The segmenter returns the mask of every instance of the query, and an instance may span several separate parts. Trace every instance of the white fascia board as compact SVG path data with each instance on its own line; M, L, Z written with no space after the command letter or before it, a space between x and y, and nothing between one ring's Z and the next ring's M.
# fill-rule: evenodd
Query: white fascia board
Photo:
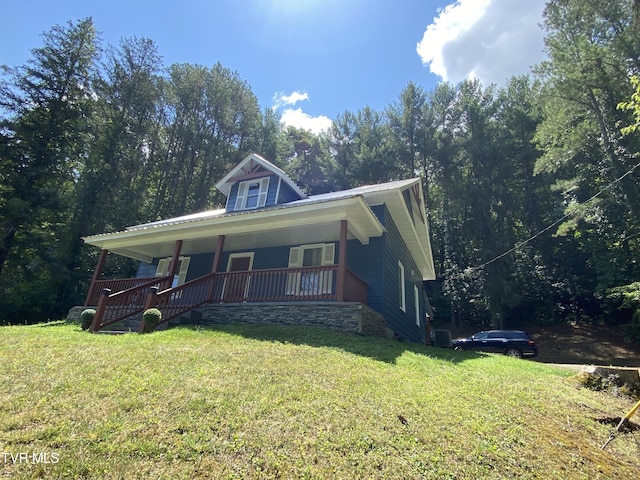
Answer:
M202 220L150 226L106 234L83 237L84 241L90 245L108 249L121 249L148 243L161 243L179 240L205 238L222 234L227 235L254 233L282 228L302 228L307 225L353 218L356 222L350 222L350 230L362 244L367 243L370 236L381 236L385 229L361 197L352 197L339 200L263 210L255 210Z
M435 280L435 273L427 223L425 223L425 231L422 235L417 231L410 213L405 204L402 191L397 191L395 201L388 201L388 207L393 206L395 211L403 217L402 220L398 219L394 220L404 240L411 252L420 269L423 280ZM395 212L391 211L392 215Z
M262 157L256 154L250 154L243 160L218 182L216 183L215 188L228 197L231 189L231 184L228 183L231 179L240 173L245 165L251 161L259 164L266 169L277 175L281 179L285 181L301 198L307 198L307 196L290 178L285 172Z

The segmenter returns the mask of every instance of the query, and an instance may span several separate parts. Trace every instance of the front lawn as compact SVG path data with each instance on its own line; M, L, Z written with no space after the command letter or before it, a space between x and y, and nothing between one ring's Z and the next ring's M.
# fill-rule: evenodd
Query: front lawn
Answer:
M345 478L435 479L522 478L557 479L636 478L640 467L640 434L624 434L600 451L612 428L597 419L624 415L636 401L580 388L567 372L530 361L447 350L310 328L235 326L206 329L178 328L146 335L91 335L74 325L56 324L45 326L0 327L0 461L4 477L19 478L191 479L202 478Z

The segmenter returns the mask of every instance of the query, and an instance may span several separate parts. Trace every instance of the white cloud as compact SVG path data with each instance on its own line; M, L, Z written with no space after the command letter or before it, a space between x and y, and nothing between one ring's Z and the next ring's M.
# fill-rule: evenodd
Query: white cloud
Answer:
M427 27L422 40L417 44L417 51L424 64L429 66L431 72L445 80L456 83L467 78L479 78L485 86L493 82L500 85L513 75L530 73L530 67L544 59L543 33L539 25L542 20L542 14L546 0L457 0L441 11Z
M301 129L308 130L316 134L321 132L330 128L332 121L327 117L322 115L315 117L303 112L301 108L294 109L289 107L281 111L281 123L286 126L290 126ZM305 92L294 91L289 96L283 92L279 92L273 95L274 108L280 109L286 106L292 106L301 101L305 101L309 100L309 95Z
M309 95L305 92L294 91L289 95L287 95L283 92L277 92L273 97L275 107L281 107L287 105L294 105L300 101L304 101L309 99Z
M312 117L312 116L303 112L301 108L295 109L285 109L281 115L281 121L284 125L306 130L308 130L316 134L329 129L332 123L331 119L325 116Z

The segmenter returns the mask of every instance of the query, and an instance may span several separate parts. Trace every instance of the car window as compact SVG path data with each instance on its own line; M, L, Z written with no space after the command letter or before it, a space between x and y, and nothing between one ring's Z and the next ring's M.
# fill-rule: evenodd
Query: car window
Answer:
M502 332L489 332L488 338L494 339L499 338L505 338L505 334Z
M475 340L482 340L487 339L488 335L488 332L481 332L474 334L472 338Z
M520 339L520 340L528 338L527 337L527 335L521 332L510 332L510 338L515 339Z

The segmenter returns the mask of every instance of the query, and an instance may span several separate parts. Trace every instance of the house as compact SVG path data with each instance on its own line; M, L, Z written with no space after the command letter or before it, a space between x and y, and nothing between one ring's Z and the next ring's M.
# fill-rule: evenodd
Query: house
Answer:
M416 178L316 195L308 196L280 169L256 154L248 156L217 183L216 188L227 196L227 207L129 227L121 231L83 237L85 242L102 250L84 307L93 306L97 310L91 329L98 330L127 318L138 316L147 308L155 306L163 312L163 323L184 316L196 309L202 322L266 321L320 325L365 333L392 333L404 339L423 343L426 339L425 315L430 307L422 283L435 278L424 200L420 179ZM136 279L101 279L108 252L140 261Z

